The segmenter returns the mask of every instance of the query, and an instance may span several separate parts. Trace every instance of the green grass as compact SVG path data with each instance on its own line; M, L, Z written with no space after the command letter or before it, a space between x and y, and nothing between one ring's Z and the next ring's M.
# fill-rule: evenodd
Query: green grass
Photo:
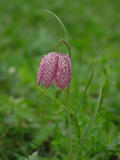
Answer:
M81 149L78 160L120 160L120 28L120 0L95 0L91 1L87 0L65 1L46 0L42 1L38 0L31 0L27 1L23 0L0 0L0 160L23 160L33 158L43 160L68 160L69 149L68 145L67 126L67 114L65 109L66 101L66 94L64 90L60 92L52 85L49 89L45 89L43 85L37 89L36 78L36 74L41 56L49 52L55 51L57 41L66 38L63 30L57 20L51 15L47 13L42 13L40 9L48 9L55 13L64 23L69 33L69 40L72 50L72 78L70 90L70 99L71 113L74 114L79 104L91 75L93 67L95 69L93 78L81 104L77 117L72 123L73 137L73 154L74 158L79 148L80 140L90 122L96 106L99 94L99 88L104 84L102 99L101 105L99 109L94 123L87 135ZM59 51L67 53L67 50L62 44ZM31 156L34 151L33 157Z

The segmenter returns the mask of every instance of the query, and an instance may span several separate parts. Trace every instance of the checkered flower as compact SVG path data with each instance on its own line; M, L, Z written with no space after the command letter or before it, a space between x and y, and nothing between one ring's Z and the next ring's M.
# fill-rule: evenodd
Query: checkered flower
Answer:
M39 87L42 81L47 89L52 83L54 83L56 87L60 89L64 89L65 87L68 88L70 83L71 77L71 64L70 57L64 54L61 54L54 52L50 53L46 54L48 55L43 56L40 62L40 64L38 69L37 78L37 83Z

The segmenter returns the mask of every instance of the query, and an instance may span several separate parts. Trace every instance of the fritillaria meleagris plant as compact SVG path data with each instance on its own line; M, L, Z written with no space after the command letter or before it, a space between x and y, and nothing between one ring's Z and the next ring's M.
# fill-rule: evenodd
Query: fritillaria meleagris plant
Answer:
M45 86L47 88L53 83L57 88L61 90L65 88L67 88L67 104L68 122L69 139L70 155L70 159L72 160L72 134L71 125L70 114L69 97L69 87L71 79L71 51L69 46L67 42L63 40L59 40L56 47L56 52L52 52L45 55L41 58L40 63L38 70L37 77L37 83L39 87L41 83L42 82ZM69 55L62 54L58 53L58 49L61 42L63 42L66 46L68 50L69 54Z

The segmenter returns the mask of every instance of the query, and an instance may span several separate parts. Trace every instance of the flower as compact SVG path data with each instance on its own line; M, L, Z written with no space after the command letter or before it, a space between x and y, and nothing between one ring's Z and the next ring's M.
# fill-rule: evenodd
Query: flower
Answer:
M71 64L70 57L64 54L60 54L55 52L52 52L42 57L41 61L40 59L40 64L38 69L37 78L37 83L39 87L42 81L47 89L52 83L54 83L56 87L60 89L64 89L65 87L68 88L70 83L71 77Z

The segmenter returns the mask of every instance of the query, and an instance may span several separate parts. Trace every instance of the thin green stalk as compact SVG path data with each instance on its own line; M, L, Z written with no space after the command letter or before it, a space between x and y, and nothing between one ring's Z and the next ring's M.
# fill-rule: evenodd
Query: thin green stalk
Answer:
M68 121L68 128L69 142L70 158L70 160L72 160L72 131L71 124L70 111L69 98L69 86L67 89L67 107ZM68 50L68 52L71 60L71 49L68 43L64 40L59 40L56 46L56 52L58 52L59 45L62 43L64 43Z
M67 106L68 120L68 125L69 139L69 144L70 156L70 160L72 160L72 131L71 124L70 111L69 98L69 87L67 90Z
M99 93L99 95L96 107L94 113L90 122L83 135L81 139L81 140L78 151L76 154L75 160L77 160L81 150L83 144L88 134L88 131L91 129L97 114L99 108L101 104L102 97L102 93L103 87L101 87Z

